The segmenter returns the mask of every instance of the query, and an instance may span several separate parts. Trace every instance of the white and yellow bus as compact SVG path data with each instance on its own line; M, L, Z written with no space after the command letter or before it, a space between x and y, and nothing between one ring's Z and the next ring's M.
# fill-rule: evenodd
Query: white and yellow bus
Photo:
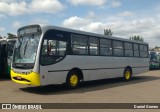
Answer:
M78 87L79 83L83 81L87 81L103 79L111 78L122 77L126 80L130 80L131 76L145 72L149 71L149 65L148 44L144 42L139 42L121 38L111 37L103 35L81 31L64 28L55 26L43 25L31 25L20 28L18 31L18 39L15 45L12 64L11 75L12 80L17 83L24 84L40 86L54 84L61 84L65 83L67 87L72 89Z

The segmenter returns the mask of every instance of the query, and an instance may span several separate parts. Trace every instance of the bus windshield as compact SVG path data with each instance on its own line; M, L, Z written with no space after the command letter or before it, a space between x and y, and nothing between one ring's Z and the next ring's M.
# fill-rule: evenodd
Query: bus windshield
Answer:
M151 52L150 55L150 60L153 61L158 61L157 57L157 53L155 52Z
M10 57L12 56L14 47L16 40L10 40L12 41L8 41L7 45L8 53L7 52L9 58Z
M20 68L29 69L33 68L35 60L37 50L40 38L40 35L37 35L34 34L30 35L20 36L17 41L15 45L13 60L13 66L16 68Z

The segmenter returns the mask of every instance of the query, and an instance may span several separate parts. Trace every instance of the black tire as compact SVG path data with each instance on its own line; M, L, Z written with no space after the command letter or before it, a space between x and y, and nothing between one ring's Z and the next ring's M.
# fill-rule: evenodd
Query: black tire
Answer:
M71 71L70 73L69 71L66 81L66 88L69 89L75 89L79 86L80 80L79 73L76 71Z
M130 68L126 68L124 71L123 81L124 80L125 81L129 81L131 79L132 73Z

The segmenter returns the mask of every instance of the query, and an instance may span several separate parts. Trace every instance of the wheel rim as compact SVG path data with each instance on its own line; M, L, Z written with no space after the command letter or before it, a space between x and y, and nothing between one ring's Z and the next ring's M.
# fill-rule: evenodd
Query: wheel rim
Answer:
M126 81L127 80L129 80L131 75L130 71L126 71L125 74Z
M76 86L78 82L78 78L76 74L73 74L70 78L70 82L71 86Z

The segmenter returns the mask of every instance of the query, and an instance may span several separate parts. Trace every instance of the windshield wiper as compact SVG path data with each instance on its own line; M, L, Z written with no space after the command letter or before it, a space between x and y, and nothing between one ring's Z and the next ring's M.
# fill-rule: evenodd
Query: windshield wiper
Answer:
M31 35L26 43L26 44L24 48L24 55L25 55L27 47L28 47L28 43L33 36L34 39L34 35L35 34Z

